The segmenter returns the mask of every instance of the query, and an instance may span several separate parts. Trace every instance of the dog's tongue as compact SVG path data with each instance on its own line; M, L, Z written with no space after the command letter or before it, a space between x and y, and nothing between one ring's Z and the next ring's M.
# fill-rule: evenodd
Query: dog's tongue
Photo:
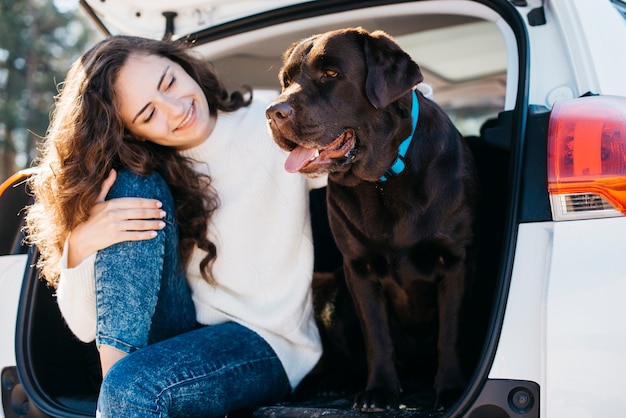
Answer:
M308 149L301 146L297 146L296 148L291 151L286 161L284 166L286 171L290 173L296 173L305 166L318 155L318 151L315 149Z

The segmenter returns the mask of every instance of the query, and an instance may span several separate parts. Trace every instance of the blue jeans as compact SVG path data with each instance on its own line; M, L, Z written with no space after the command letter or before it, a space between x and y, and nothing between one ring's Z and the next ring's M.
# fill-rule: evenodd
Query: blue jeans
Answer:
M222 417L230 411L277 401L290 392L289 381L280 361L270 346L258 334L235 322L202 327L196 324L194 307L187 281L178 254L178 232L174 217L174 202L167 185L157 173L143 178L122 169L107 198L132 196L159 199L166 214L166 227L154 239L119 243L98 252L95 265L97 322L96 343L111 346L130 354L112 366L102 382L97 408L103 417Z

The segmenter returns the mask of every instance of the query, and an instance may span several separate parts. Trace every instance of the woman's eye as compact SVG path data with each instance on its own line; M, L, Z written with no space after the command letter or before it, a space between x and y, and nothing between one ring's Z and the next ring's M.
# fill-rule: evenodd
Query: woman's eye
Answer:
M153 119L155 112L155 111L153 108L149 113L147 117L144 121L144 123L148 123Z
M176 77L172 77L169 83L167 84L166 89L168 89L175 83L176 79Z

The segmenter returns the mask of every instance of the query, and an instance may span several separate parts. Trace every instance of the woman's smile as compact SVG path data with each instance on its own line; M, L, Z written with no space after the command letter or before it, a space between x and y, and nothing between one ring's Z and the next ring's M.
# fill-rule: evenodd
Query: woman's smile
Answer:
M195 107L195 102L192 101L191 105L185 117L181 123L173 130L176 131L180 131L185 129L190 125L193 123L195 116L196 112Z

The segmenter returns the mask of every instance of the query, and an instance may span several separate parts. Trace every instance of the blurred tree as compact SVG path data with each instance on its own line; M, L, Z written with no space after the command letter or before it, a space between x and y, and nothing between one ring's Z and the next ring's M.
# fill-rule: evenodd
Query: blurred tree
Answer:
M77 10L77 5L61 11L54 0L0 0L0 183L17 170L28 166L37 155L37 143L45 135L58 85L63 79L70 65L96 36L95 32Z

